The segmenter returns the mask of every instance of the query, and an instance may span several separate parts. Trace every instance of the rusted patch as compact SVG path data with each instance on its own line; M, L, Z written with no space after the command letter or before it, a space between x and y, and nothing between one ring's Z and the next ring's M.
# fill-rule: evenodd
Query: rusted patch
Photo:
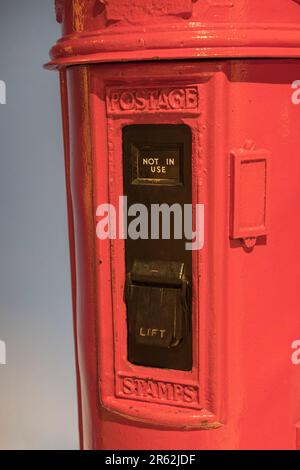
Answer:
M85 14L86 4L85 0L73 0L73 27L74 31L79 32L85 31L84 30L84 22Z
M55 5L56 19L58 23L62 23L63 22L64 10L64 0L55 0Z

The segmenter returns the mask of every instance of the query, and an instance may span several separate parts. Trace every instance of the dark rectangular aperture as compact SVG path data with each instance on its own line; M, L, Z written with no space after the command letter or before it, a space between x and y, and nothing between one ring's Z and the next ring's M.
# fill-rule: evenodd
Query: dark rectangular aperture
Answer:
M128 237L126 241L126 295L128 338L128 361L139 365L182 370L192 370L192 319L191 304L192 282L192 262L191 251L186 250L183 226L184 222L184 204L192 204L192 180L191 176L192 138L190 127L183 125L161 124L163 125L131 125L123 128L123 159L124 193L127 197L128 208L134 204L143 204L148 214L148 238L144 236L132 238ZM180 205L182 216L182 238L176 237L173 227L175 216L169 214L170 236L164 240L160 229L158 239L151 238L151 206L166 205L170 208L175 204ZM129 227L134 218L132 215L127 221Z

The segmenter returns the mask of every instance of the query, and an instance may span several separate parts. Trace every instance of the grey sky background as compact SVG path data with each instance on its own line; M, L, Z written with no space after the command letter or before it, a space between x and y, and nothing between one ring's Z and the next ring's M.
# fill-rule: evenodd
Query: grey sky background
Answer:
M60 35L60 26L56 24L54 12L54 0L0 0L0 79L7 83L7 105L0 104L0 288L0 340L5 341L7 349L7 366L0 366L0 449L77 449L78 444L76 392L67 227L62 134L61 125L58 73L43 70L42 66L48 59L48 50Z

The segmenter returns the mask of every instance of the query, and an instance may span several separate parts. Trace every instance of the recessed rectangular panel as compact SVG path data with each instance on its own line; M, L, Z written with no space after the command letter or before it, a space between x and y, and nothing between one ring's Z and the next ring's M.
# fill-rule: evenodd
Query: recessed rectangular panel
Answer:
M166 185L164 184L176 185L181 184L182 145L178 144L170 145L165 144L157 145L142 144L138 147L132 146L132 158L133 184L155 184Z
M129 228L126 243L126 295L128 338L128 361L139 365L182 370L192 370L191 300L192 268L191 251L186 251L186 241L184 237L184 205L192 203L191 165L192 141L190 128L185 125L163 125L138 125L126 126L123 130L123 158L124 190L129 208L137 204L142 204L147 215L141 235L133 237L130 230L131 223L135 224L135 216L128 217L127 223ZM167 212L162 211L158 220L162 224L154 238L152 232L154 220L151 208L163 205ZM181 216L180 222L183 235L178 239L175 228L175 217ZM169 224L169 237L165 239L162 228L163 224ZM172 211L175 204L179 210L176 216Z
M267 208L268 198L269 176L268 168L269 164L269 152L262 150L241 150L232 154L233 160L233 210L232 233L232 238L248 238L261 236L267 234Z
M258 159L256 160L244 160L240 162L240 179L239 202L239 215L240 219L239 221L241 229L249 227L264 227L266 222L265 200L266 194L266 159Z

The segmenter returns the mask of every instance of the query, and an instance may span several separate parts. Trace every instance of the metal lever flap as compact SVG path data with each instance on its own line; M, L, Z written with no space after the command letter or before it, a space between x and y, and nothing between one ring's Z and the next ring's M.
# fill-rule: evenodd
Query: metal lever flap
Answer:
M131 282L136 283L173 286L176 287L181 287L184 280L184 263L180 262L170 261L171 262L163 261L147 261L135 260L132 269L130 277L131 278Z
M179 262L153 261L146 261L134 260L132 272L128 274L127 281L126 298L129 316L129 334L134 338L137 345L151 346L153 348L161 347L164 348L172 348L179 345L189 330L188 319L188 312L190 307L189 284L184 275L184 263ZM153 353L151 349L151 357L149 352L143 352L140 358L142 362L151 364Z

